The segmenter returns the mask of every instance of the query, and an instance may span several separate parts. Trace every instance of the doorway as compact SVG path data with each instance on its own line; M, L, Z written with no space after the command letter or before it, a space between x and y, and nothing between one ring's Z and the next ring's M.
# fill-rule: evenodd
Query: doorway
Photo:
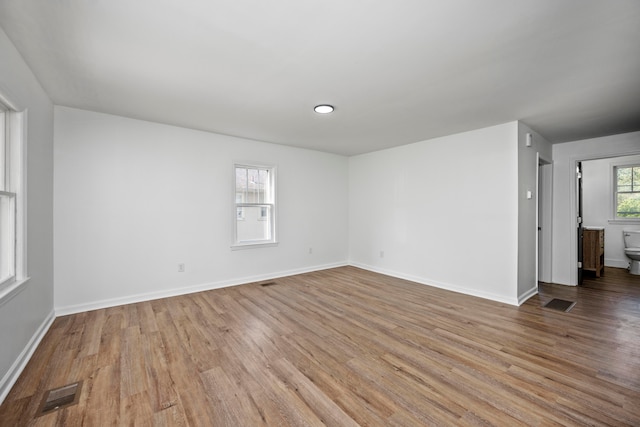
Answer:
M572 286L577 286L577 231L576 186L575 171L578 162L584 162L597 159L618 157L632 155L640 155L640 132L633 132L625 134L615 135L588 140L554 144L553 149L553 173L554 177L553 190L553 208L554 212L553 233L553 256L552 275L554 283Z
M629 260L624 253L624 245L623 230L640 230L640 220L634 219L626 220L616 218L614 202L615 194L615 182L614 171L616 167L622 167L640 164L640 155L627 155L621 156L584 160L580 162L582 166L582 179L583 223L586 228L593 229L603 229L604 236L604 266L624 269L628 268ZM594 275L588 272L584 274Z
M540 157L538 166L537 201L538 210L537 215L537 225L538 229L537 236L538 270L538 282L552 283L552 193L553 171L551 162L541 158Z

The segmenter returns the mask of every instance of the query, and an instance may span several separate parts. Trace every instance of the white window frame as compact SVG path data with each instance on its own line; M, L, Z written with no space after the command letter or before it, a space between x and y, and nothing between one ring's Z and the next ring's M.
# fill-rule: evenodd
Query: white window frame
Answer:
M0 148L4 152L0 159L3 163L4 175L0 181L0 194L12 205L7 224L3 225L10 227L9 232L0 233L0 238L8 239L0 243L0 254L9 265L9 277L0 278L0 303L7 297L14 295L22 285L28 281L26 250L26 157L25 142L26 111L20 111L0 94L0 107L3 124L0 130L3 139Z
M617 212L617 200L618 196L617 185L617 172L618 168L640 167L640 163L636 160L632 160L611 162L611 171L610 175L611 179L611 185L610 183L611 192L610 205L611 203L610 216L611 220L607 221L611 224L640 224L640 218L634 218L618 217Z
M275 166L249 162L234 162L232 171L233 175L232 181L233 189L233 232L231 249L235 250L252 248L277 246L277 190L276 185L277 179L277 171ZM238 201L236 194L236 168L242 168L264 170L268 171L269 183L269 200L258 203L250 203L245 200ZM241 241L238 238L238 220L245 221L245 215L239 218L237 211L246 207L270 207L271 216L266 218L261 217L259 220L264 221L269 221L270 239L265 239Z

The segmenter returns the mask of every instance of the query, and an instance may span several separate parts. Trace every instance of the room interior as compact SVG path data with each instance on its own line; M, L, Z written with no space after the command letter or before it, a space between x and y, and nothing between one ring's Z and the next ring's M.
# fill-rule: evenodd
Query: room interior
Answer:
M238 352L261 347L221 333L224 325L242 326L241 312L280 338L297 336L295 324L282 324L278 316L310 316L297 324L315 332L303 344L285 340L265 351L310 351L325 337L341 357L317 359L328 364L352 356L346 368L336 366L331 375L355 375L363 389L379 390L377 410L368 419L352 383L344 389L287 358L275 365L280 379L253 407L266 408L260 423L314 424L305 400L317 417L339 424L448 424L554 421L563 425L588 421L635 424L640 415L630 402L640 398L635 323L640 318L633 278L626 277L622 257L608 258L604 281L577 288L576 162L640 154L640 5L634 1L528 1L515 5L508 1L359 5L331 2L311 6L285 0L267 6L259 2L216 5L197 1L169 4L115 1L108 4L48 3L33 0L0 2L0 104L19 117L21 187L17 197L16 277L0 288L0 394L5 408L0 414L36 411L44 384L19 383L39 361L45 366L78 346L86 362L116 355L101 352L97 322L122 318L122 339L146 329L134 317L153 323L154 341L171 315L193 320L207 313L222 330L196 332L206 342L217 340ZM350 297L362 322L348 325L354 335L392 336L409 355L424 357L457 333L458 339L499 364L473 359L484 380L447 360L444 371L460 375L456 387L429 379L470 402L440 413L451 401L413 402L405 394L384 394L396 385L367 377L381 360L395 363L388 376L412 373L423 382L416 394L425 397L430 386L416 367L386 347L350 347L348 339L311 322L320 318L339 331L331 316L351 312ZM274 244L240 249L233 247L237 202L234 198L233 167L240 163L276 169ZM114 364L78 367L60 359L65 374L42 374L48 388L83 380L79 404L39 418L54 424L86 407L93 381L103 380ZM203 363L202 387L226 384L226 393L206 401L213 406L233 400L233 380L246 379L247 363L261 364L263 354L245 355L244 368ZM482 395L459 389L465 381L489 384L494 373L501 396L528 386L552 399L526 404L513 397L511 410ZM175 396L150 411L184 417L192 424L215 416L185 402L173 377ZM569 313L550 313L540 306L553 296L582 299ZM291 383L303 384L312 396L333 387L341 392L319 400L287 394ZM135 383L123 381L113 412L133 404ZM570 362L576 350L557 348L571 338L593 351ZM584 398L579 410L551 391L556 387ZM463 325L480 326L482 343L465 334ZM551 384L536 383L546 369L559 368ZM249 421L238 408L220 423ZM148 335L135 342L167 349L168 336L147 344ZM585 332L596 318L603 321L591 342ZM485 331L492 324L487 319L506 325L499 336ZM336 109L320 116L312 108L326 102ZM543 215L548 221L539 248L538 229ZM377 305L386 298L394 302L388 315ZM539 179L541 162L549 164L547 179ZM579 374L576 360L582 361L592 375ZM277 292L285 286L292 302L290 306ZM606 289L603 302L590 291ZM118 370L131 349L122 348ZM549 353L535 354L536 341ZM640 223L631 221L623 226L640 230ZM221 345L210 357L226 355ZM567 412L552 416L556 404ZM602 386L602 395L586 390ZM539 361L553 358L550 368ZM612 333L622 341L607 342ZM504 338L502 347L490 343Z

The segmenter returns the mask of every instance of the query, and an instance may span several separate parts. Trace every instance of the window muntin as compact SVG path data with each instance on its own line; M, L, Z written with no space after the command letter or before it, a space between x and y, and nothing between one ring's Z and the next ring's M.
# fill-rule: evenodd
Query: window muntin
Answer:
M619 166L615 167L615 215L616 219L640 219L640 165L631 165L629 166Z
M235 214L234 223L234 247L243 247L276 243L275 228L275 167L235 164L234 169Z

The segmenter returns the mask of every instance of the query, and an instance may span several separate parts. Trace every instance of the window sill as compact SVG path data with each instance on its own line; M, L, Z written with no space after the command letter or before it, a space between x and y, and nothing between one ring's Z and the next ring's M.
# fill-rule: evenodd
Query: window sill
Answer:
M627 225L625 224L632 225L640 225L640 219L611 219L607 221L610 224Z
M249 243L232 245L231 248L232 251L240 250L257 248L272 247L278 246L278 242L267 242L263 243Z
M4 305L16 296L25 289L25 286L28 281L31 278L27 277L18 280L8 285L1 290L0 291L0 306Z

